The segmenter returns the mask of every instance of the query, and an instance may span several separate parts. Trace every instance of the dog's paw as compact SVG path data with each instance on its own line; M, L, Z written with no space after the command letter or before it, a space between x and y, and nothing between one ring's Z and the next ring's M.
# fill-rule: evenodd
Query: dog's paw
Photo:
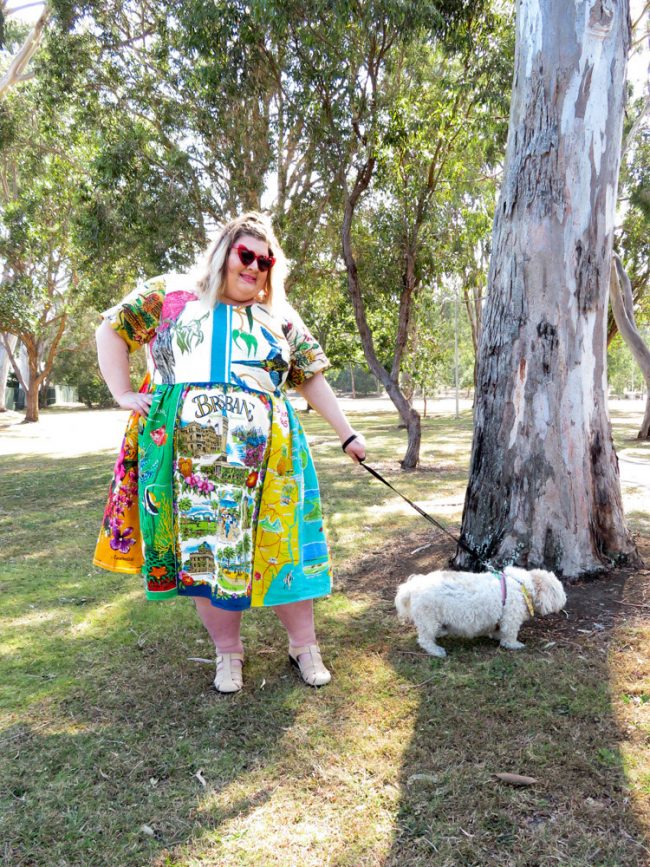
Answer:
M421 642L421 646L431 655L439 658L443 658L447 656L445 649L438 645L434 643L426 642Z
M516 640L512 641L501 641L500 644L501 647L511 650L517 650L525 648L525 644Z

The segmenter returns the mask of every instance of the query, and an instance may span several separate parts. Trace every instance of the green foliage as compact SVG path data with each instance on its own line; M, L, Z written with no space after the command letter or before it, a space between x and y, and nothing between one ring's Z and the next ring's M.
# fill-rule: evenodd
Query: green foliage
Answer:
M365 366L358 364L352 365L342 366L333 374L328 376L328 380L331 386L339 391L350 393L354 391L355 395L369 395L376 394L382 388L375 378Z
M50 381L59 385L69 385L77 388L79 400L90 408L115 406L115 403L100 373L97 360L94 332L100 319L98 311L87 309L78 313L67 330L54 363L50 377ZM146 371L146 363L143 352L140 351L131 356L133 387L138 388Z
M0 296L0 330L18 335L27 351L31 375L27 398L27 420L34 421L38 418L36 393L47 378L67 319L83 300L84 286L79 277L79 251L73 240L72 220L80 177L79 162L88 154L88 145L72 132L68 117L50 118L40 102L37 85L31 83L22 88L14 88L6 97L2 109L3 129L11 133L5 136L5 146L0 155L0 198L4 219L0 243L0 260L4 264ZM62 150L61 141L66 141L67 150Z
M614 245L620 256L631 283L635 307L635 317L638 327L650 321L650 244L650 128L647 121L628 148L621 165L619 184L619 198L624 218L616 231ZM638 99L631 104L626 112L624 138L630 133L630 128L644 108L645 99ZM610 311L609 335L615 330L612 316Z
M628 393L645 393L645 384L643 374L632 354L618 332L608 347L607 361L608 383L611 392L614 396L623 397ZM642 330L642 335L644 334L646 344L650 346L650 327L646 325Z
M506 99L496 67L509 65L508 51L487 51L489 39L504 28L486 4L369 2L353 8L346 2L256 2L248 4L199 0L181 4L169 0L153 7L136 3L57 0L52 24L34 63L42 124L52 138L75 145L66 156L77 165L67 226L80 288L101 309L130 288L138 277L186 267L205 240L205 220L216 220L260 203L269 174L277 176L276 216L279 230L295 267L290 293L337 366L363 359L357 329L347 299L346 276L340 260L340 228L345 185L368 157L379 165L376 189L355 232L368 317L378 357L388 370L392 364L402 280L403 250L417 205L417 189L428 161L451 125L459 89L482 88L488 107ZM432 282L444 243L444 208L437 206L423 220L417 264L418 279ZM484 118L473 127L465 122L467 133L448 162L448 186L463 175L463 158L469 151L466 136L480 132L483 150L501 142ZM11 141L16 125L0 117L0 136ZM19 307L23 295L17 280L10 306ZM20 237L21 214L14 215L12 236Z

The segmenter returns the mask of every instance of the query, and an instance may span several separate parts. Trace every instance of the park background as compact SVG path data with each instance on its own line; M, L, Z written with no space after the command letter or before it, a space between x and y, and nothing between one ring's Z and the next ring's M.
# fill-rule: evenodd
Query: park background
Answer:
M22 425L23 413L5 412L0 422L2 535L0 856L5 864L646 864L650 793L648 571L638 566L570 587L566 613L526 625L522 655L498 652L489 641L449 641L444 663L419 652L413 632L395 620L394 589L410 573L445 566L455 546L344 460L329 429L297 400L319 469L337 586L331 597L317 605L325 657L335 680L326 691L309 692L288 671L280 630L269 612L246 618L246 691L225 702L211 691L211 654L193 611L181 601L146 605L138 579L101 573L89 566L124 412L63 406L40 411L40 422ZM78 397L101 408L109 400L95 368L93 333L98 313L146 276L191 266L218 222L245 207L263 207L271 212L292 264L289 294L335 363L330 379L345 394L383 389L420 412L419 458L403 472L406 431L384 397L345 405L366 435L373 464L457 533L470 464L475 363L488 284L492 221L502 179L515 51L515 5L499 4L41 3L10 16L3 1L3 69L10 69L32 25L23 18L33 13L36 32L24 63L3 79L0 108L3 229L0 328L6 353L15 352L30 417L39 418L38 395L46 403L48 385L76 389ZM614 239L630 281L638 333L648 339L647 6L633 7L632 53L642 56L629 79ZM640 438L645 380L609 317L608 376L627 525L647 563L649 526L647 441ZM373 344L374 362L360 337L349 294L348 232ZM505 786L495 774L529 774L537 782L526 789ZM362 179L350 226L350 179ZM450 392L458 370L459 413Z

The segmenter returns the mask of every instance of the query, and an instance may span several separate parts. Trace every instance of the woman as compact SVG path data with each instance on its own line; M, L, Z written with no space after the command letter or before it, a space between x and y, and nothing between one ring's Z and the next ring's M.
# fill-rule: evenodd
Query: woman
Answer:
M323 686L331 677L322 660L315 635L312 600L331 591L330 565L323 530L318 484L303 429L283 390L291 385L333 426L347 453L355 462L365 457L364 439L352 430L323 374L330 362L284 296L285 259L269 222L261 214L249 213L225 225L208 251L205 274L196 284L188 275L165 275L151 280L106 313L97 334L100 369L118 405L133 412L117 464L94 563L114 571L137 572L142 566L148 598L193 596L199 616L217 647L216 690L233 693L242 687L243 648L240 636L241 613L248 607L272 606L288 632L290 659L309 686ZM147 344L152 368L151 384L138 394L130 388L128 353ZM137 536L140 531L144 544L144 562Z

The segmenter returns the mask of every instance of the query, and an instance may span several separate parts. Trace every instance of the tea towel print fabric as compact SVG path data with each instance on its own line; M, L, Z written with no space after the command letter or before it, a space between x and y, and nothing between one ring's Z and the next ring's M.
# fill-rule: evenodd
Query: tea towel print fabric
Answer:
M208 597L216 606L232 610L287 603L324 595L331 591L331 575L317 478L304 431L284 391L330 366L327 358L296 312L287 304L279 313L262 304L237 307L222 304L208 310L197 298L186 275L164 275L150 281L102 315L133 350L146 345L150 360L153 401L146 423L131 416L116 466L93 563L115 572L143 572L147 597L160 599L180 595Z

